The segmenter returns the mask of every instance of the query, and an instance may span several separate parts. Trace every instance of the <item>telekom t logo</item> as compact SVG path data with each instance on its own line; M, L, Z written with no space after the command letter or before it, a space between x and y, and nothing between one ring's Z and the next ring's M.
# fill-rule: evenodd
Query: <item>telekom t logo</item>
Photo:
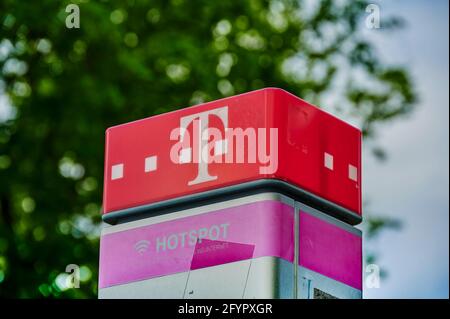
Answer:
M196 177L187 184L193 185L215 180L219 177L209 174L208 167L210 163L222 163L222 155L225 155L225 163L256 163L257 154L259 163L267 165L259 168L260 174L272 174L278 169L278 132L276 128L270 128L270 147L267 146L266 138L266 128L229 128L228 106L222 107L183 117L180 118L180 127L173 129L170 135L170 140L178 140L176 144L171 148L170 155L172 162L177 164L192 163L198 163L198 172ZM211 116L217 117L221 122L224 128L224 137L221 130L209 125ZM191 147L191 140L188 128L192 123L193 140L193 144ZM247 140L247 147L245 150L245 140ZM245 155L247 155L247 161L245 161Z
M208 166L209 160L206 152L208 145L209 115L216 115L222 122L226 130L228 123L228 106L219 108L187 116L180 119L179 137L181 145L184 142L190 142L190 139L188 135L188 126L195 120L193 127L194 140L197 136L197 152L196 157L198 164L198 172L197 177L193 180L188 182L188 185L193 185L209 181L216 180L218 176L211 176L208 171ZM193 151L191 147L181 149L179 163L191 162L192 155L191 154Z

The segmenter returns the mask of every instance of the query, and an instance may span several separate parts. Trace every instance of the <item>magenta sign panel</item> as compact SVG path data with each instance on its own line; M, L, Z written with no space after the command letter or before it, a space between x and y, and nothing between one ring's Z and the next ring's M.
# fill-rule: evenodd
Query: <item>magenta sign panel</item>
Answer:
M99 288L104 288L121 284L239 261L268 256L281 258L289 262L294 263L294 207L275 200L264 200L201 214L103 235L101 239ZM333 223L305 212L301 211L299 222L299 266L304 267L352 287L361 290L362 284L361 263L362 256L361 237Z
M127 230L102 236L100 247L100 270L99 287L103 288L115 285L207 267L242 260L266 256L279 257L293 263L294 243L294 209L290 206L277 201L271 201L267 200L174 220Z
M299 265L360 290L362 289L362 240L360 236L346 230L333 224L301 211L299 223Z

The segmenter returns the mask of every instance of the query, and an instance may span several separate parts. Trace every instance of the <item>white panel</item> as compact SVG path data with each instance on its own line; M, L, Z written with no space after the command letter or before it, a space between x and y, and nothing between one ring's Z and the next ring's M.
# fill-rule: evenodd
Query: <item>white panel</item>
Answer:
M202 298L209 298L213 299L218 298L242 298L244 294L244 290L251 260L245 260L243 261L230 263L223 265L205 268L191 271L189 276L188 283L186 287L185 298L189 299Z
M98 297L101 299L172 299L176 298L177 299L182 298L188 274L187 272L149 279L110 287L101 289L99 289Z
M348 165L348 175L349 179L354 180L352 181L357 181L357 167L356 167L352 165Z
M324 166L329 169L332 170L333 170L334 164L334 159L332 155L328 153L325 152L324 155Z
M123 172L124 164L116 164L118 165L113 165L111 169L111 179L113 180L123 178Z
M146 158L145 159L145 172L149 172L154 171L157 169L157 156L151 156Z

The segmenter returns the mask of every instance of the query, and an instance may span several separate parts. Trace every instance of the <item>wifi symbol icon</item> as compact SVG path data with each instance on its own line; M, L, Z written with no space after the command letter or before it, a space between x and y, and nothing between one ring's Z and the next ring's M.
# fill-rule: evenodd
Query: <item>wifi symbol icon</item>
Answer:
M135 243L134 248L141 256L147 250L150 244L150 242L146 240L141 240Z

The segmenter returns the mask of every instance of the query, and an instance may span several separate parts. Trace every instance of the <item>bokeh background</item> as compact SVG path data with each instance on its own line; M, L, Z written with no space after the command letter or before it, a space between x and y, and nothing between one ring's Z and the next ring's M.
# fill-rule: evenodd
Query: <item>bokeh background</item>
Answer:
M365 289L365 298L448 298L449 222L448 119L449 97L448 2L443 0L430 1L262 0L236 1L172 0L25 1L21 0L0 0L0 297L35 298L95 298L97 294L98 252L103 171L104 130L109 126L268 86L281 87L361 128L364 133L364 180L365 220L362 225L366 263L380 265L382 278L379 288ZM80 265L81 284L79 289L67 289L65 267L70 264ZM80 11L80 28L66 28L68 4L78 4ZM372 12L365 9L374 4L381 17L379 29L369 23Z

